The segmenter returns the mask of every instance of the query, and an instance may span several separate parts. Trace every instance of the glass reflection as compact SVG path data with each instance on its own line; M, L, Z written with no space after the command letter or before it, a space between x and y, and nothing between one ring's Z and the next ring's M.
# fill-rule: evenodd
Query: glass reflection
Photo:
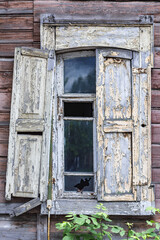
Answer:
M93 170L93 121L83 121L77 120L79 121L69 120L65 120L64 123L65 146L64 147L65 168L65 171L74 172L92 172Z
M79 192L88 191L95 191L93 190L94 188L94 178L91 176L65 176L65 191L75 191Z
M95 61L95 57L78 57L80 58L75 58L64 60L64 92L67 93L95 93L96 91L96 83L95 78L96 80Z

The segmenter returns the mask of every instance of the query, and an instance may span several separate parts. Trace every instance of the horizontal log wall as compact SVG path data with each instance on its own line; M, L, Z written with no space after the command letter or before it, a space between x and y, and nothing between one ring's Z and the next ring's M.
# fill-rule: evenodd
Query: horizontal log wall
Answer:
M11 96L13 71L13 65L14 47L19 46L40 47L40 13L52 13L64 15L69 14L79 16L88 15L99 15L103 16L110 15L117 19L129 19L136 18L140 15L149 14L154 15L154 69L152 69L152 181L155 185L156 201L156 206L160 208L160 39L160 2L156 1L112 1L68 1L64 0L54 1L56 0L48 1L40 0L28 1L14 0L10 1L6 0L0 0L0 204L5 203L6 214L9 212L9 206L8 209L6 203L4 196L8 143L9 123ZM8 240L12 239L16 240L21 239L28 239L32 240L39 239L47 239L47 220L46 216L40 217L39 213L40 209L38 208L33 211L21 217L14 218L11 220L8 215L0 215L0 239ZM52 216L51 221L51 236L54 239L61 239L61 234L56 231L55 226L56 222L63 219L64 217ZM144 221L141 219L137 219L134 225L143 227ZM11 203L24 202L28 201L22 199L20 200L15 198ZM122 223L127 222L126 218L121 219ZM121 221L118 219L113 219L117 222ZM133 218L129 220L133 223Z

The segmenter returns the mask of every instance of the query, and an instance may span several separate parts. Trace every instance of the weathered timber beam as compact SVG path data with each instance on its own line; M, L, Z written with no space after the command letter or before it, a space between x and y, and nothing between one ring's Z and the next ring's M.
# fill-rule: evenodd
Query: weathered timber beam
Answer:
M39 198L36 198L32 200L13 209L13 211L11 211L10 216L11 217L18 216L40 205L41 205L41 202Z
M132 24L139 25L148 25L153 24L154 18L154 16L152 15L143 15L137 16L133 18L129 19L124 19L126 18L120 19L116 18L109 16L111 15L102 16L98 15L94 16L88 16L90 15L85 16L85 14L82 18L82 16L65 15L49 14L42 14L41 17L41 22L42 24L61 25L72 25L81 24L86 25L84 24L90 25L88 24L95 25L104 25L111 24L128 25Z

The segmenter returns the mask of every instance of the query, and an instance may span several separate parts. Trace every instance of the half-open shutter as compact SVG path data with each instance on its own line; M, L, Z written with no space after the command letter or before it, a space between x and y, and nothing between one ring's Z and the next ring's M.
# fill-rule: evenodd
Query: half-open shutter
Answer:
M97 87L96 91L97 105L97 133L98 155L98 169L97 173L98 183L98 200L107 201L134 201L138 200L137 195L137 186L141 184L148 185L147 176L143 175L143 173L146 169L145 162L142 167L141 157L140 142L142 139L140 125L141 116L140 107L141 103L140 92L140 82L139 73L137 67L137 75L133 76L133 67L139 59L136 54L131 51L125 50L97 50Z
M7 175L6 188L6 199L10 200L12 195L18 197L25 197L34 198L38 197L40 192L40 198L43 202L46 198L49 155L52 105L53 77L54 60L52 54L42 50L22 47L22 48L15 48L14 72L11 109L10 129L9 142Z

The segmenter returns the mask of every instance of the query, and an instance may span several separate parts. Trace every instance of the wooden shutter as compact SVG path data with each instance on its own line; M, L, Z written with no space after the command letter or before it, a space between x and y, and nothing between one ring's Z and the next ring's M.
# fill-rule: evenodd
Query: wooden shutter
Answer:
M46 200L47 181L50 139L52 102L52 89L54 61L53 54L46 51L35 49L22 47L22 48L15 48L14 72L11 111L8 159L6 190L6 199L10 200L12 195L18 197L26 197L33 198L38 197L39 193L41 201Z
M139 187L146 188L147 189L149 185L148 166L149 160L148 151L150 151L149 139L150 129L148 117L144 119L144 115L149 117L147 102L149 102L149 92L147 80L147 70L138 68L140 60L138 53L133 53L132 51L111 49L109 50L97 50L97 87L96 91L97 105L97 134L98 156L98 168L97 172L98 184L98 200L107 201L134 201L141 200L142 191Z

